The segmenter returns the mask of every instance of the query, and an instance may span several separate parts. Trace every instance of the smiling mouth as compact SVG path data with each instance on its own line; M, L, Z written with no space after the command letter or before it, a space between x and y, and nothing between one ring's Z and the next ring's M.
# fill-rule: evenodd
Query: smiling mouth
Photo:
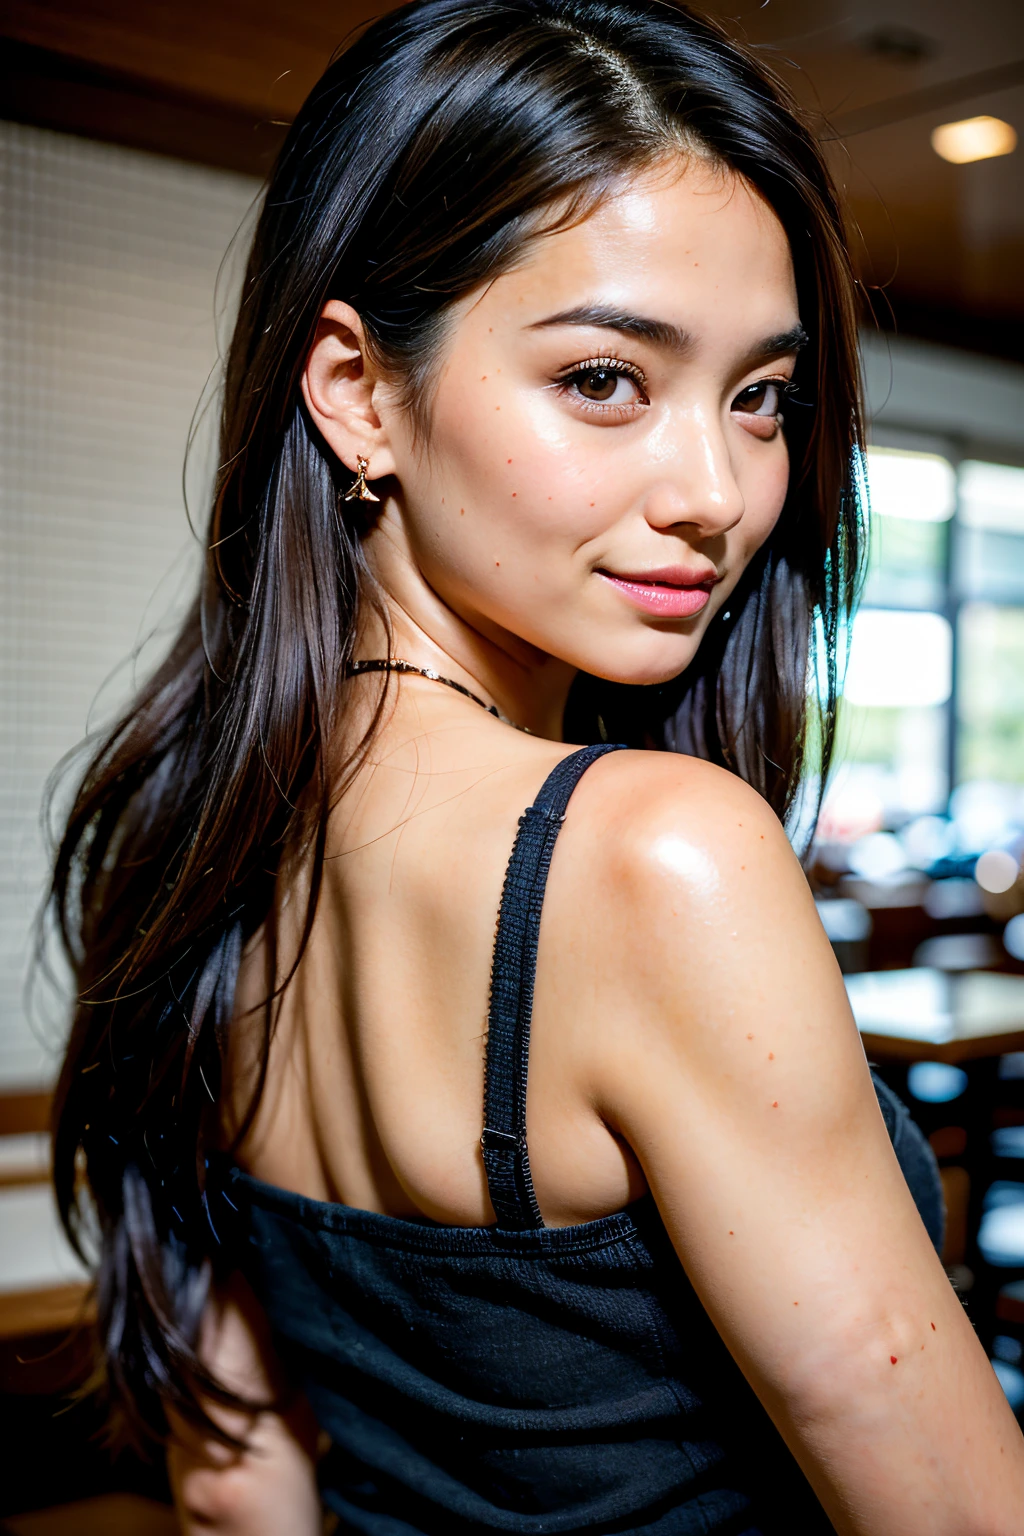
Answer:
M653 575L621 576L605 570L598 570L597 574L635 606L646 612L665 618L688 618L694 616L704 608L710 599L711 591L719 578L715 575L698 584L666 580L659 572L656 579Z

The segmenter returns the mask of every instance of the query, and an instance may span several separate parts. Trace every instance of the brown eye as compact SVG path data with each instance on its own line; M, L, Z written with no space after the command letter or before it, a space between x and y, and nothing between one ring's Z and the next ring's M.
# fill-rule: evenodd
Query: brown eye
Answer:
M649 403L645 391L643 374L632 365L609 358L594 358L562 376L559 387L577 402L578 409L598 407L602 410L591 411L591 419L597 421L604 412L612 413L606 418L618 420L638 407Z
M579 376L578 387L579 391L585 398L599 402L609 402L614 395L621 376L609 369L602 368L589 371Z
M733 402L732 409L748 414L772 417L780 412L784 387L779 381L763 380L744 388Z

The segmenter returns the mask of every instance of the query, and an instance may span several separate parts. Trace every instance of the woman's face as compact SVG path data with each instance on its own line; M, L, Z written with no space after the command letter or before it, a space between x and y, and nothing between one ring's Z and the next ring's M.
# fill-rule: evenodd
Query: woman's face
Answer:
M726 606L742 572L777 520L787 491L788 461L782 418L801 334L790 251L781 225L766 203L738 176L700 160L635 180L580 225L533 241L518 267L462 301L454 314L423 441L387 390L375 392L401 492L384 512L409 559L435 595L467 625L522 659L536 652L619 683L653 684L676 676L690 663L713 616Z

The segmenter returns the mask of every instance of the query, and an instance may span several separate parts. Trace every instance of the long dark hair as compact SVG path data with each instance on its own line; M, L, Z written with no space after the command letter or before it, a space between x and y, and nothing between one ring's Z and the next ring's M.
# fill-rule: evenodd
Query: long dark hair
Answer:
M785 818L809 763L823 785L834 736L836 635L853 598L859 547L854 471L859 441L855 304L836 197L815 138L780 82L714 23L668 0L421 0L377 22L333 62L295 120L265 194L226 367L220 454L201 588L170 654L93 756L79 787L56 859L51 902L75 976L78 1003L56 1096L54 1170L62 1218L76 1242L86 1226L83 1183L99 1222L99 1356L114 1408L135 1435L165 1436L167 1404L196 1420L203 1391L229 1401L196 1357L197 1324L218 1260L218 1238L205 1203L205 1155L242 945L263 927L268 955L263 1057L274 1017L275 891L299 854L313 870L305 930L308 937L320 887L327 813L363 742L339 765L338 740L345 741L342 672L351 656L359 601L369 601L359 525L341 496L351 479L318 436L301 402L299 379L324 302L342 297L362 315L370 348L428 430L431 379L452 302L508 268L538 225L584 217L624 174L695 146L749 179L772 205L790 239L803 322L811 340L797 367L804 405L790 408L791 487L780 521L686 674L665 688L632 688L580 677L567 716L568 739L610 738L699 754L743 776Z

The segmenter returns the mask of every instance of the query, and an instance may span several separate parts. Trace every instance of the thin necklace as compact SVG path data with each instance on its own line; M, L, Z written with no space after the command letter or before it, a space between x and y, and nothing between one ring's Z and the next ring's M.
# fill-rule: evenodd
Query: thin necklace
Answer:
M420 667L402 659L394 658L382 658L353 661L346 666L346 676L380 672L418 675L428 680L440 683L468 698L497 719L527 734L532 734L528 727L518 725L500 712L496 706L487 704L485 700L457 681L443 676L433 669Z

